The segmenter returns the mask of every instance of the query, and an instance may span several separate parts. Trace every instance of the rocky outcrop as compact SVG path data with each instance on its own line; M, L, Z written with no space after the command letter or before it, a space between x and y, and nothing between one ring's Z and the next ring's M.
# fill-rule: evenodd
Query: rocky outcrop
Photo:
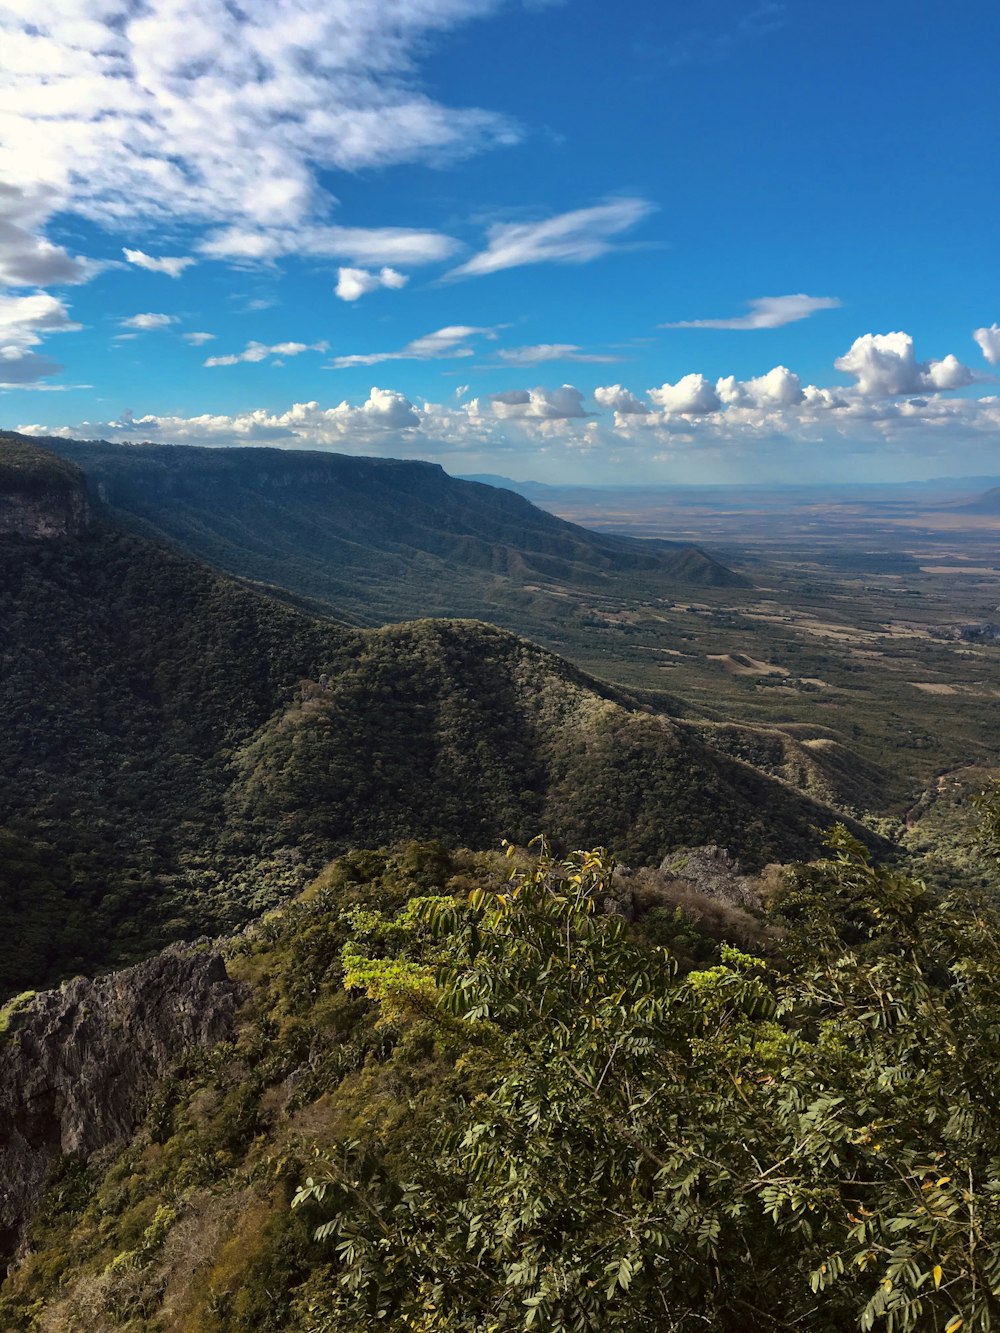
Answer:
M40 993L16 1011L5 1035L0 1035L0 1254L13 1254L41 1196L47 1171L60 1154L88 1154L126 1139L142 1119L154 1084L171 1069L185 1048L210 1046L230 1036L244 989L228 977L223 959L213 945L176 945L136 966L93 980L77 978L52 991Z
M668 854L659 867L661 874L691 883L698 892L711 899L745 909L758 910L763 906L757 879L744 874L740 865L725 848L715 845L681 849Z
M89 507L85 490L69 487L57 488L35 495L0 493L0 535L40 539L62 538L79 535L87 526L89 519Z
M76 466L23 440L0 436L0 535L32 539L77 537L90 523L90 509L85 478Z

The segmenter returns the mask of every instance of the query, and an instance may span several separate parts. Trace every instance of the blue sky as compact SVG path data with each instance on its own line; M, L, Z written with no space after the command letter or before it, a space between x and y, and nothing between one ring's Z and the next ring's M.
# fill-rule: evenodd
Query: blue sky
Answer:
M0 382L3 425L92 437L319 448L435 459L451 470L583 482L889 479L1000 472L1000 177L997 167L999 13L991 5L958 1L945 12L918 4L654 3L649 0L241 0L48 0L7 0L0 13Z

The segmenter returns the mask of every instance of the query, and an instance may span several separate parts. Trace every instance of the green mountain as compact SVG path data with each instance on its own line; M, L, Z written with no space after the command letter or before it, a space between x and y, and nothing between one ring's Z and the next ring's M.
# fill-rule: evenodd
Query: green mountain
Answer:
M363 625L435 615L479 618L532 632L566 613L566 594L611 593L627 579L630 590L647 586L652 593L687 586L743 586L746 581L693 545L596 534L547 513L511 491L452 478L435 464L266 448L211 449L146 444L131 446L47 440L45 446L79 465L99 499L140 523L145 534L169 540L229 573L289 590L322 610Z
M787 740L759 746L762 766L809 788L819 800L737 758L738 736L684 723L596 683L551 653L501 630L472 621L420 622L365 632L315 619L122 528L100 511L88 522L81 475L9 444L0 453L19 478L8 494L23 493L26 467L55 468L63 481L56 516L71 502L81 519L49 536L26 531L16 515L0 532L0 930L12 943L0 961L0 993L116 962L137 960L168 940L235 926L297 890L330 855L354 847L428 836L477 848L493 847L503 837L524 841L541 831L568 844L606 844L632 862L654 863L675 847L722 841L753 864L807 853L835 815L825 801L838 790L807 749L790 765Z

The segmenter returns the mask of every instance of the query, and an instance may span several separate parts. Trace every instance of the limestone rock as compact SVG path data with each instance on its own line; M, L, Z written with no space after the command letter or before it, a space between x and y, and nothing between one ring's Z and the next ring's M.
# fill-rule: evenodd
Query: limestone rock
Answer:
M142 1120L154 1083L171 1069L185 1048L210 1046L230 1036L244 989L228 977L222 956L208 941L192 945L175 945L139 965L92 980L77 977L56 990L41 993L17 1011L6 1034L0 1037L0 1254L12 1254L40 1198L46 1174L55 1157L65 1154L88 1154L125 1140Z

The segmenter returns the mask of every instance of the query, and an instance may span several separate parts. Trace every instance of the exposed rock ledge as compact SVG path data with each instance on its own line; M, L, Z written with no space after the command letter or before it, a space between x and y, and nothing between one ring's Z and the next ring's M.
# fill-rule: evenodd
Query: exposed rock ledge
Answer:
M53 1160L62 1154L87 1154L127 1139L141 1120L155 1081L164 1076L186 1048L211 1045L230 1036L244 989L228 977L222 957L208 941L193 945L175 945L139 965L93 980L77 978L52 991L42 992L16 1013L7 1034L0 1037L0 1254L13 1255L40 1199L46 1174Z
M85 477L76 466L38 447L30 441L0 433L0 535L32 539L47 539L79 536L89 525L90 511Z

